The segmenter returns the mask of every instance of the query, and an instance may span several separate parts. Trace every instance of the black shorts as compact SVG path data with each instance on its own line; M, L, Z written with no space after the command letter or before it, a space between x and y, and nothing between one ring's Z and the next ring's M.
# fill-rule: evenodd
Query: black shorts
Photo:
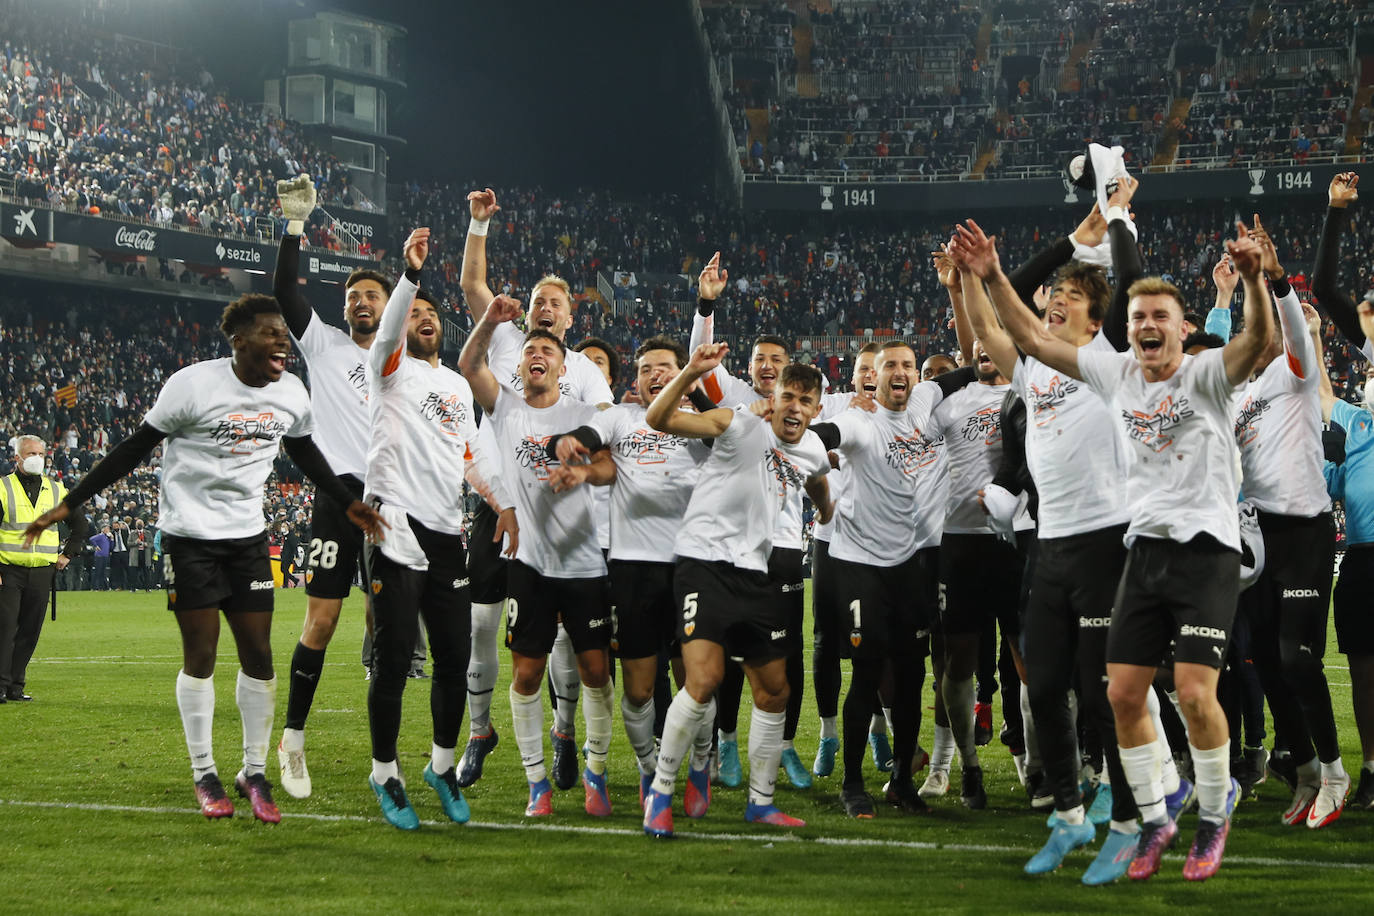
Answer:
M471 526L467 538L472 602L480 604L498 604L507 596L507 569L509 561L501 555L502 544L493 541L498 519L497 513L483 499L478 505L473 514Z
M841 658L903 658L916 650L922 638L928 635L935 610L939 548L924 548L896 566L884 567L831 558L830 562L835 578L840 613L839 650Z
M791 649L800 650L802 643L802 632L805 614L805 589L803 569L803 553L800 548L775 548L770 552L768 576L782 614L787 621L788 641Z
M1334 592L1334 616L1339 651L1347 656L1374 655L1374 608L1371 608L1370 595L1374 593L1374 544L1361 544L1346 548Z
M1079 629L1109 629L1113 606L1127 555L1123 540L1127 526L1123 524L1080 534L1038 540L1036 559L1030 579L1027 625L1032 627L1038 619L1077 617Z
M1115 599L1107 645L1107 663L1160 667L1168 656L1172 640L1174 661L1204 665L1220 670L1224 666L1230 630L1236 612L1239 583L1240 555L1204 533L1185 543L1153 538L1138 538L1130 548Z
M248 538L208 540L170 535L164 532L161 539L168 610L218 609L228 612L271 612L273 608L274 584L268 551L268 540L266 532Z
M691 558L678 558L675 565L674 584L675 606L678 610L678 635L682 643L703 639L720 644L728 656L751 663L760 663L787 656L791 645L789 622L776 590L765 573L742 569L722 561L704 561Z
M608 648L612 630L606 576L581 579L546 577L520 561L509 561L507 580L508 589L506 646L514 652L529 657L545 657L553 648L560 618L576 653Z
M816 539L813 543L812 572L812 594L813 646L815 651L836 658L845 639L845 622L844 605L839 598L834 563L829 554L829 542Z
M639 659L656 656L674 641L677 618L673 585L674 563L621 560L611 560L609 564L609 579L612 627L610 646L618 658Z
M461 536L435 531L426 527L412 517L407 516L410 527L428 562L428 570L417 570L396 562L385 555L380 544L367 544L365 554L375 625L373 644L374 660L380 670L408 671L415 644L415 620L418 613L427 621L445 619L444 632L462 644L446 646L444 650L465 651L470 647L471 608L466 560Z
M318 490L313 509L310 538L307 554L306 591L308 596L329 599L342 599L347 597L357 577L358 570L362 569L363 532L347 518L346 508ZM355 498L362 499L364 484L352 475L342 475L340 479Z
M1021 583L1026 561L1024 553L993 534L974 534L948 533L943 536L940 551L939 602L939 630L945 634L981 634L992 619L996 619L1006 637L1015 640L1020 632Z

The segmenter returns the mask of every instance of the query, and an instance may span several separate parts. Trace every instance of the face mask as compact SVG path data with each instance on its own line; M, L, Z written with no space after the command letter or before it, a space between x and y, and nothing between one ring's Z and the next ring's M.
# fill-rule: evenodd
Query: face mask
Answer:
M44 472L45 460L43 455L32 455L21 461L21 467L24 473L31 475L40 475Z

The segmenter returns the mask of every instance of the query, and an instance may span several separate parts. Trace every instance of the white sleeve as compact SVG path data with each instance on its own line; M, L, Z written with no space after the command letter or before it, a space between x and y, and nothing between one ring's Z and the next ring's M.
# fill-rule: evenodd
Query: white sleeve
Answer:
M159 393L155 402L145 415L143 422L149 425L168 436L177 432L193 419L192 408L192 397L194 385L187 377L184 370L175 373L169 378Z
M1281 298L1275 297L1279 312L1280 323L1283 335L1285 351L1290 369L1300 379L1305 380L1315 378L1316 356L1315 349L1308 331L1306 321L1298 295L1290 288L1289 294Z
M465 421L460 423L460 432L466 438L467 450L465 466L465 479L474 490L498 512L515 505L501 481L499 464L495 456L488 453L481 445L477 427L472 417L471 403Z
M379 378L384 378L395 371L404 355L406 331L410 310L419 287L402 274L397 280L384 311L368 355L369 365Z
M577 399L589 404L598 406L604 404L610 405L615 403L614 394L600 368L587 359L582 363L580 391Z
M1082 380L1086 383L1104 399L1110 401L1123 380L1128 367L1127 361L1134 361L1135 357L1129 353L1101 352L1090 352L1085 348L1079 348L1077 354L1078 369Z
M292 336L301 352L308 357L313 356L328 348L329 340L329 326L319 318L318 314L312 309L310 315L310 321L301 337L296 339L294 333Z
M604 446L609 446L624 434L624 420L628 419L628 411L619 406L614 406L605 410L599 411L584 424L595 430Z
M1201 373L1198 382L1198 390L1207 395L1227 409L1229 415L1235 391L1240 387L1232 384L1227 373L1223 351L1220 347L1201 352L1194 358L1200 361L1196 371Z
M701 380L703 390L720 406L732 406L726 404L730 377L723 366L717 366ZM699 311L694 313L693 325L688 348L689 358L701 344L713 343L714 315L704 316Z
M294 375L283 379L276 384L289 383L295 391L300 407L296 410L294 422L285 435L290 438L297 438L311 435L315 428L309 395L303 383Z

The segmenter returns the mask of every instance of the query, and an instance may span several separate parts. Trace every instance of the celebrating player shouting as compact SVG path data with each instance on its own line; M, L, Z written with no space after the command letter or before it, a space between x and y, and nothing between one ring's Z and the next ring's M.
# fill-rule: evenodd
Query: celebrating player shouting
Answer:
M1222 349L1187 357L1183 352L1183 305L1180 291L1165 281L1148 277L1130 287L1127 318L1132 354L1091 352L1052 334L1024 307L999 308L999 317L1024 353L1088 385L1111 403L1132 458L1127 477L1127 500L1132 517L1125 538L1128 550L1108 637L1108 693L1114 712L1122 765L1144 822L1130 876L1139 880L1152 876L1179 829L1167 814L1161 770L1147 698L1157 668L1174 642L1174 676L1192 747L1201 822L1183 871L1186 879L1203 881L1218 870L1238 790L1229 773L1229 734L1216 691L1238 593L1240 542L1236 508L1235 447L1230 425L1233 390L1251 375L1274 327L1268 296L1261 281L1261 248L1241 223L1238 238L1226 247L1246 283L1245 330ZM971 221L959 230L960 242L982 265L976 270L996 288L1006 285L992 241ZM994 295L995 305L1012 299Z
M520 393L498 380L487 360L495 331L513 332L508 323L520 314L519 302L507 296L493 298L462 351L459 364L492 428L503 476L525 530L508 573L507 645L512 652L513 674L510 696L514 729L529 784L528 817L552 814L552 804L543 751L543 712L539 691L560 618L572 641L584 694L587 758L583 776L586 812L600 817L611 813L604 776L613 715L613 689L609 681L610 611L605 598L605 561L596 540L592 493L585 486L555 493L549 476L558 463L547 451L548 443L559 434L586 424L599 410L594 406L564 395L560 390L567 350L559 336L540 326L525 334L519 365Z
M689 438L714 439L711 455L704 465L673 548L677 559L674 581L686 682L668 711L652 790L645 804L644 830L652 836L672 836L671 804L678 768L709 714L711 697L722 678L727 655L742 659L755 701L750 733L750 781L746 821L798 827L802 822L779 811L773 802L788 692L784 659L800 635L789 623L787 610L768 578L768 561L780 506L803 487L818 508L818 518L826 520L833 510L823 476L830 467L821 441L806 428L820 408L821 379L815 368L793 364L783 369L770 401L770 418L761 420L744 408L718 408L699 414L678 409L690 385L719 366L727 346L709 343L698 348L689 364L653 401L646 417L655 430ZM692 818L704 815L709 798L709 767L706 761L692 760L684 809Z
M183 664L175 686L201 812L209 818L231 816L234 809L220 782L213 756L214 670L222 610L234 636L240 665L235 692L243 727L243 768L234 780L259 820L275 823L281 819L264 775L276 694L270 640L273 587L262 506L263 490L281 445L317 488L346 508L348 519L371 535L380 536L383 523L377 512L351 496L310 437L313 424L307 392L299 379L284 372L290 344L287 327L273 298L249 293L225 308L220 325L234 355L193 364L170 376L136 432L113 449L59 505L31 524L24 535L29 543L101 490L130 473L161 441L166 440L159 504L168 606L175 614L183 645Z

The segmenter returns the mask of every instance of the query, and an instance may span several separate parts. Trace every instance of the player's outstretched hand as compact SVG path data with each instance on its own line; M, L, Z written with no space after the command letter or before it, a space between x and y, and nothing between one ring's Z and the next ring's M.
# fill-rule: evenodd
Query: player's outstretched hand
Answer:
M1212 269L1212 278L1218 290L1223 296L1230 297L1239 281L1239 277L1234 264L1228 256L1224 255Z
M1249 233L1260 247L1262 256L1261 267L1266 274L1272 277L1278 277L1282 275L1283 271L1278 259L1276 245L1263 225L1259 213L1254 213L1253 218L1253 223Z
M519 528L514 507L503 510L499 513L496 527L492 542L500 544L504 535L507 539L507 548L501 552L508 558L514 558L518 550L519 538Z
M706 300L716 300L723 291L728 281L728 271L721 269L720 264L720 252L716 251L699 275L699 298Z
M469 204L471 218L481 221L489 219L501 209L496 200L495 192L490 188L482 190L475 190L468 193L467 198Z
M957 225L958 257L979 278L986 280L993 276L1000 268L1000 261L995 244L995 236L988 237L973 219L967 219L965 225Z
M519 301L507 295L496 295L489 304L483 320L499 323L512 321L522 313L522 307Z
M283 216L289 221L306 221L317 206L317 192L312 180L308 174L302 174L291 179L278 181L276 187L279 203Z
M46 529L66 519L71 513L66 503L59 502L54 508L40 515L26 527L23 537L23 546L28 549Z
M1072 234L1072 238L1085 247L1094 248L1102 242L1106 236L1108 227L1100 207L1094 204L1087 215Z
M1306 325L1310 335L1318 335L1321 330L1321 317L1314 307L1304 301L1301 306L1304 316Z
M957 266L946 247L935 251L931 251L932 264L937 273L938 280L948 291L957 288L960 283Z
M1226 241L1225 247L1242 278L1255 279L1262 269L1263 253L1260 245L1250 234L1248 227L1243 222L1237 221L1238 239Z
M1127 208L1139 186L1139 180L1127 175L1116 179L1116 190L1109 196L1108 207L1120 207Z
M1334 176L1329 184L1328 193L1329 206L1343 208L1358 200L1358 194L1357 187L1359 178L1355 172L1343 172Z
M421 227L412 231L404 244L404 256L407 267L418 271L422 268L429 252L429 246L431 231L428 227Z
M876 413L878 405L874 397L871 393L864 391L858 391L854 395L849 404L849 408L857 408L872 413Z
M556 457L562 465L566 466L586 464L589 459L590 453L586 446L573 435L563 435L558 440L555 450Z
M384 531L391 527L376 509L359 500L355 500L350 503L346 511L347 516L352 523L363 531L368 539L374 543L384 540L385 536Z
M754 415L765 420L770 419L773 411L772 402L771 398L765 398L751 402L748 406L749 411Z
M728 350L728 344L720 342L702 344L697 347L685 371L691 372L694 377L699 377L708 373L719 367L724 356Z

